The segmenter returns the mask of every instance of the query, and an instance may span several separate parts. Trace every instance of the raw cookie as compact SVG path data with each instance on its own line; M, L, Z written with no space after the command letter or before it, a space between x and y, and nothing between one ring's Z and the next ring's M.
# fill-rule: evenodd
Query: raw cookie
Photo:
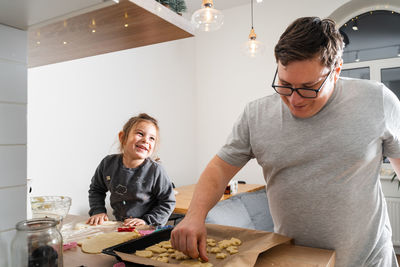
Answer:
M164 248L167 249L171 249L172 247L171 242L169 241L163 241L157 244L159 245L159 246Z
M226 252L227 250L231 255L234 254L238 253L238 247L236 246L230 246L226 248Z
M176 259L179 260L185 260L190 259L190 257L179 251L175 251L175 253L171 254L171 257Z
M217 253L216 255L216 259L224 259L228 256L226 254L221 252L222 253Z
M242 242L240 241L242 240L232 237L230 241L231 241L232 245L239 246L237 245L241 245Z
M168 250L157 245L153 245L151 246L146 248L145 250L149 250L155 253L163 253L167 251Z
M152 251L144 250L137 250L135 253L135 255L140 257L151 258L153 256L153 252Z
M218 242L218 246L222 249L226 248L232 245L231 240L223 240Z
M113 232L101 234L91 237L82 241L82 251L88 253L96 254L97 253L101 253L103 249L134 239L140 237L139 233L135 231L131 232Z
M168 263L169 261L168 257L157 257L156 260L161 262Z
M210 250L211 253L217 253L221 252L221 248L219 247L212 247Z

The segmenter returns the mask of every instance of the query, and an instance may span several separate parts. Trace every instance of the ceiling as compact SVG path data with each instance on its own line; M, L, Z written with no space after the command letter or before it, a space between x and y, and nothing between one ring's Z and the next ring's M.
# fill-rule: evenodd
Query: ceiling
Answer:
M25 30L43 26L58 21L92 11L100 9L104 7L112 5L119 0L0 0L0 23ZM400 43L400 27L398 27L400 20L400 15L387 20L378 16L364 17L358 22L368 24L368 31L360 30L355 33L351 32L350 28L342 28L351 38L351 44L345 49L353 51L373 47L379 47L396 44ZM214 8L221 10L226 10L237 6L249 4L251 0L214 0ZM185 0L188 10L183 14L184 18L189 19L192 13L201 7L202 0ZM360 10L365 10L361 3L367 2L370 4L379 0L353 0L347 3L357 5ZM357 6L348 7L345 5L334 12L342 12L346 13L348 8L355 9ZM386 0L396 2L399 0ZM267 4L266 0L261 4ZM355 52L350 54L354 57ZM354 59L349 58L350 61ZM365 12L372 9L363 11Z
M38 24L46 24L46 22L53 22L61 17L63 18L70 17L111 5L118 0L1 0L0 7L0 23L21 29L26 30L30 27L35 26ZM250 0L214 0L214 7L219 10L226 9L241 5L248 4ZM188 9L184 17L189 17L196 10L200 8L202 1L200 0L185 0Z

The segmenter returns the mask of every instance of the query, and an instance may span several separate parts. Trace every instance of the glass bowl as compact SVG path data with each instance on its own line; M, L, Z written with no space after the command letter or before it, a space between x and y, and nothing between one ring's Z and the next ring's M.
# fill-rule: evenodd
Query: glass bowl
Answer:
M61 228L62 222L68 213L71 205L71 198L66 196L36 196L30 198L31 202L32 218L54 218L59 223L58 228Z

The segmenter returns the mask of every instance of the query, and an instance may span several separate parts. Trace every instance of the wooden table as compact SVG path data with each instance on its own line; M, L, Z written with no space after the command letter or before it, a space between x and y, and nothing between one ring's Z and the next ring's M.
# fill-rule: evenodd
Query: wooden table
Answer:
M192 185L183 186L175 188L175 189L178 193L179 194L175 195L176 199L176 204L175 208L174 213L186 214L188 210L194 191L196 185L192 183ZM265 185L257 184L238 184L238 191L236 194L240 193L251 192L259 190L265 188ZM233 196L234 195L226 195L224 194L221 199L220 201L225 200Z

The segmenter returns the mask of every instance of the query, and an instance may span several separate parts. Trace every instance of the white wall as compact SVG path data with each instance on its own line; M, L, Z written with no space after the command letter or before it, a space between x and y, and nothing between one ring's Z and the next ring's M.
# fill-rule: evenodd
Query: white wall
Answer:
M0 185L0 214L2 214L0 222L0 266L6 266L9 261L9 248L10 242L15 233L15 224L19 221L26 219L26 170L27 166L26 155L27 125L26 119L27 105L27 68L26 66L27 36L26 32L6 26L0 24L0 135L0 168L1 172Z
M242 111L246 103L250 101L274 92L271 85L276 65L273 50L280 36L288 25L298 17L307 16L326 17L348 0L332 1L322 0L298 1L284 0L280 1L265 1L261 4L254 4L254 27L257 35L257 39L266 45L266 53L260 58L246 58L240 51L240 46L247 41L251 26L250 11L250 4L223 11L224 17L224 24L221 29L215 32L196 35L197 103L198 110L197 117L197 126L199 149L198 161L200 169L204 167L211 158L223 144L231 130L232 126ZM239 180L245 180L249 183L263 183L262 170L253 159L234 177Z
M161 139L159 155L169 175L176 185L191 184L197 177L195 127L194 37L182 40L127 50L67 62L28 69L28 97L29 101L28 112L28 177L32 179L33 195L66 195L72 197L71 213L86 215L89 209L88 202L88 188L94 172L103 157L116 151L118 147L117 136L123 125L130 117L141 112L146 112L159 120Z
M272 50L283 30L296 18L302 16L317 16L326 17L348 0L333 1L323 0L297 1L282 0L278 2L265 1L255 6L254 23L258 39L266 44L266 54L260 58L250 59L241 54L240 47L247 40L250 29L250 6L246 5L223 11L225 18L223 28L217 32L199 34L192 38L139 48L30 69L28 73L28 129L28 177L33 179L33 195L70 195L73 199L71 213L86 214L88 210L87 192L92 175L100 160L106 155L113 152L113 144L122 125L131 115L146 111L160 120L162 142L160 155L168 172L177 186L195 183L206 164L224 143L234 122L247 102L273 92L270 86L276 65ZM263 183L261 168L252 160L236 177L241 180L245 180L249 183Z

